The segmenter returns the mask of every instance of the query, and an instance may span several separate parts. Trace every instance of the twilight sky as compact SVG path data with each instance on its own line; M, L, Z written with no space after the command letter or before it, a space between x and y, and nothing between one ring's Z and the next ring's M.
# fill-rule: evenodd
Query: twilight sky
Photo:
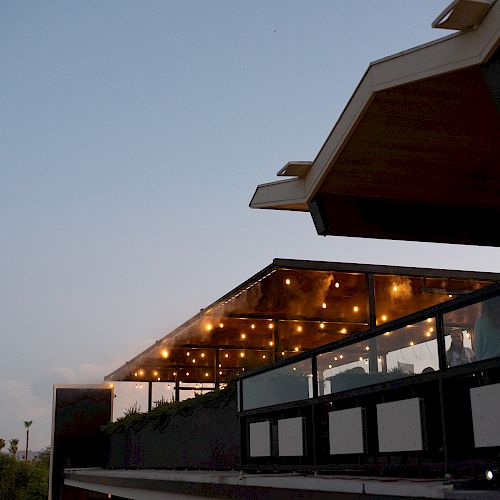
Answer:
M33 420L30 447L35 450L50 444L51 394L54 383L100 383L103 377L277 257L500 272L500 249L318 236L308 214L249 209L248 204L257 184L277 179L274 174L289 160L313 160L371 61L452 33L431 28L431 23L450 0L267 0L105 1L0 1L0 237L0 438L19 437L24 448L24 420Z

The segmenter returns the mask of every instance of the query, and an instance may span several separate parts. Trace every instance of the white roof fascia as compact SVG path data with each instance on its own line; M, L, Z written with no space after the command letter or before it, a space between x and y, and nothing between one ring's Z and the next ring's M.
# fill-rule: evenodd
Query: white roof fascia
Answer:
M336 158L340 153L376 92L393 87L481 64L487 61L498 45L500 37L500 2L496 1L477 30L456 33L373 62L369 66L330 134L317 155L307 175L302 179L294 179L259 185L250 203L251 208L263 208L286 209L290 205L299 205L301 210L308 211L308 204L316 193Z
M299 210L304 211L308 211L307 198L305 194L303 178L292 178L290 179L282 180L265 184L262 184L258 186L250 203L250 207L255 208L278 208Z
M328 171L329 167L339 153L357 124L375 92L483 63L487 60L497 47L500 36L500 2L496 2L477 30L457 33L371 63L364 76L315 160L309 174L305 179L305 190L308 202L312 199Z

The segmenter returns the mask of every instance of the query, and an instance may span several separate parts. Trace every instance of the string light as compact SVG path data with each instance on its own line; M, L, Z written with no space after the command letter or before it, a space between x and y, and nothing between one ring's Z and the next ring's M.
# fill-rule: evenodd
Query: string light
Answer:
M369 345L368 347L367 345L365 348L366 351L369 351L370 349Z
M300 351L299 350L299 347L295 347L294 350L296 352Z
M221 330L224 326L225 325L221 322L220 324L219 322L219 328L221 328Z
M169 354L167 350L165 349L161 351L163 352L161 353L163 358L166 358L164 359L168 358Z
M268 327L269 329L273 329L274 326L273 323L270 323Z
M340 331L340 333L344 334L347 333L347 329L346 328L342 328Z
M189 372L186 372L186 376L189 376Z
M291 281L288 277L285 281L286 286L287 285L290 285Z
M156 371L154 371L153 374L155 377L158 376L158 372Z
M187 357L191 356L190 355L190 352L189 351L186 353Z
M323 322L321 323L319 324L321 325L319 325L321 329L324 329L325 325Z
M266 359L266 355L263 355L262 358L265 359Z
M243 352L241 352L240 355L241 358L244 358L245 357L245 353Z
M241 339L244 339L242 340L246 339L246 334L244 333L241 334Z
M387 316L386 315L382 315L382 321L387 321Z
M271 340L269 343L269 346L273 346L274 344L273 340L272 342Z
M337 355L336 357L335 355L334 360L337 361L338 359Z
M176 377L177 376L177 372L173 372L173 376Z
M353 309L354 312L358 312L359 311L359 307L358 306L354 306Z
M339 288L340 287L340 283L338 282L335 283L335 288Z
M219 375L222 375L223 372L221 371L219 371Z
M327 305L324 301L322 304L322 308L325 309L327 308Z
M194 357L192 360L192 363L195 363L196 361L196 360Z
M359 361L362 361L364 359L361 357L359 357Z
M332 368L332 365L330 364L329 363L328 368Z
M410 346L414 346L414 342L412 341L410 341Z
M298 332L302 332L302 326L298 326L297 329Z
M282 356L285 356L285 352L283 350L281 353Z
M229 356L229 355L227 352L225 355L225 358L228 358Z
M255 324L251 324L251 329L255 329Z
M209 375L209 374L207 371L205 374L205 377L208 377Z
M341 353L339 356L340 359L343 359L343 355Z
M160 381L160 377L158 377L157 380Z
M201 357L204 358L205 357L205 353L201 353Z
M211 329L213 328L211 324L207 324L206 326L206 330L209 331L213 330Z
M433 319L429 318L426 320L428 323L432 322L432 320Z
M398 291L398 289L397 285L394 285L393 287L393 291L396 292Z
M142 377L144 374L144 370L141 369L139 372L139 373Z
M134 376L136 376L137 378L138 373L136 372L135 371Z

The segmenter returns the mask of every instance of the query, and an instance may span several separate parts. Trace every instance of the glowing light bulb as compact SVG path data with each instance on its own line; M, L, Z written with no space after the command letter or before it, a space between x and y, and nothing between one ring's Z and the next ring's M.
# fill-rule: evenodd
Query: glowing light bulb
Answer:
M451 294L449 294L448 297L451 298L454 296Z
M225 355L225 358L228 358L229 356L229 355L227 352Z
M387 316L386 315L382 315L382 321L387 321Z
M432 328L431 326L429 329L430 332L433 332L434 330L433 326Z
M299 351L299 347L294 347L294 351L297 352Z
M285 281L286 286L287 285L290 285L291 281L288 277Z
M427 333L426 331L426 336L429 337L431 337L432 334L429 330Z
M213 328L211 324L207 324L206 326L206 330L209 331L213 330L211 329Z
M285 352L283 350L281 353L282 356L285 356Z
M205 357L205 353L201 353L201 357L204 358Z
M293 367L293 371L296 371L296 367Z
M335 288L339 288L340 287L340 283L338 282L335 283Z
M221 371L219 371L219 375L222 375L223 372Z
M186 353L187 357L191 356L190 355L190 352L189 351Z
M432 320L433 319L429 318L426 320L428 323L432 322Z
M255 329L255 324L251 324L251 329Z
M245 353L243 352L241 352L240 355L241 358L245 357Z
M269 346L273 346L274 344L273 340L272 342L271 340L269 343Z
M266 355L263 355L262 358L265 359L266 359Z
M397 285L394 285L392 289L393 289L394 292L397 292L398 290L398 289Z
M189 372L186 372L186 376L189 376Z
M158 372L156 371L154 371L153 374L154 376L158 376Z
M110 388L113 388L114 386L114 384L110 384Z
M171 389L171 387L169 383L167 386L167 389Z
M246 339L246 334L244 333L241 334L241 339Z
M268 327L269 329L273 329L274 326L273 323L270 323Z
M326 302L323 302L322 304L322 308L325 309L327 308L327 306Z
M169 352L168 351L164 349L163 351L162 349L162 354L161 352L163 358L166 358L164 359L168 358L169 354Z
M339 356L340 359L343 359L343 355L341 353Z
M359 307L358 306L354 306L353 309L354 312L358 312L359 311Z
M325 325L324 323L320 323L320 325L319 325L321 329L324 329Z
M139 373L142 377L144 374L144 370L141 369L139 372Z
M196 360L194 357L192 360L192 363L195 363L196 361Z
M173 372L173 375L174 377L177 376L177 372Z
M158 377L157 380L160 381L160 377Z
M220 324L219 322L219 328L221 328L221 330L224 326L225 325L221 322Z
M412 340L410 343L410 346L414 346L414 342Z
M136 372L135 371L134 376L137 376L139 374Z
M298 326L297 329L298 332L302 332L302 326Z
M332 368L332 365L330 364L329 363L328 368Z
M338 360L337 356L335 356L334 359L336 362Z
M205 374L205 377L208 377L209 375L209 374L207 371Z
M369 345L368 347L367 345L365 348L366 351L369 351L370 349Z
M359 357L359 361L362 361L364 359L361 357Z
M340 331L340 333L344 333L343 334L347 333L347 329L346 328L342 328Z

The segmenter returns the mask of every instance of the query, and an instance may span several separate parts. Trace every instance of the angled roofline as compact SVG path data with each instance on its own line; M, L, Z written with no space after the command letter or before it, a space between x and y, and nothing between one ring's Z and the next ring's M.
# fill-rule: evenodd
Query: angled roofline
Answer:
M500 281L500 273L459 270L424 268L383 265L363 264L341 262L315 261L308 260L275 258L271 263L203 309L140 353L112 372L104 377L104 381L113 382L117 373L121 372L127 364L133 365L135 361L162 346L166 346L187 329L217 309L238 296L279 269L339 272L406 275L410 276L435 277L462 279L479 279Z
M372 62L369 66L313 162L311 167L304 177L262 184L257 187L249 205L253 208L265 208L308 211L310 202L320 187L328 172L350 137L376 93L382 90L471 67L488 61L500 43L500 2L495 1L479 27L475 30L455 33Z

